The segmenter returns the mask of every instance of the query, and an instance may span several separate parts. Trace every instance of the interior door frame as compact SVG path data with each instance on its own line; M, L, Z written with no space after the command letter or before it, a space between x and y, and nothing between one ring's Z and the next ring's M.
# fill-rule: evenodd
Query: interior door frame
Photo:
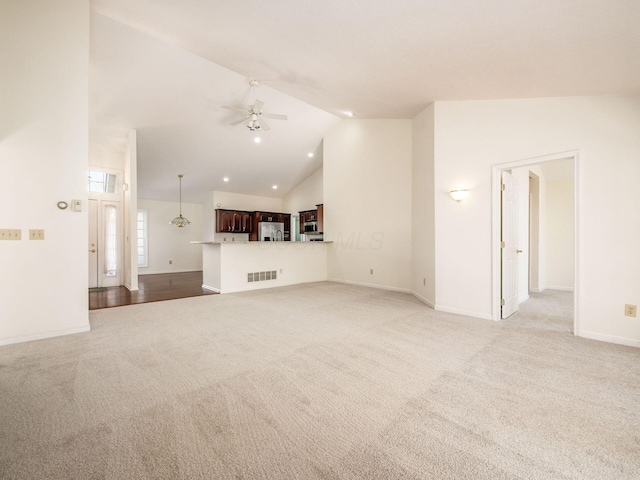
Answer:
M116 176L116 184L114 193L88 192L88 201L94 200L97 201L97 251L98 275L97 284L98 288L105 287L118 286L123 284L124 276L124 216L123 209L124 207L122 183L123 185L123 173L121 170L89 165L87 171L96 171L111 174ZM105 277L104 273L101 271L101 267L104 263L104 206L111 204L116 207L117 225L117 247L118 251L117 262L117 275L114 277ZM90 221L89 222L89 228L91 228Z
M501 217L501 174L503 170L536 165L556 160L572 159L574 171L573 185L574 189L574 295L573 303L574 335L579 336L581 331L578 305L580 281L579 272L579 214L579 150L574 150L498 164L492 165L492 240L491 244L492 252L492 317L494 321L501 321L501 253L500 249Z

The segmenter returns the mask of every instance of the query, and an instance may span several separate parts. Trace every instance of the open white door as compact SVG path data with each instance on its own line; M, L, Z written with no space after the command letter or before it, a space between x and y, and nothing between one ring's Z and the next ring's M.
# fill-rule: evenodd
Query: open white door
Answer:
M515 313L518 309L518 196L517 183L510 173L502 171L501 200L501 301L502 305L500 318L504 319Z

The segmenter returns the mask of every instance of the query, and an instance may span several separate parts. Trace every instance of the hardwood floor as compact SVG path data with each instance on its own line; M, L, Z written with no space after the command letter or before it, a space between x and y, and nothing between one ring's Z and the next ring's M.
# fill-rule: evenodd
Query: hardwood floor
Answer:
M104 308L182 298L216 294L215 292L202 288L203 278L201 270L200 272L191 272L164 274L139 275L139 291L130 291L123 286L89 290L89 309L92 310Z

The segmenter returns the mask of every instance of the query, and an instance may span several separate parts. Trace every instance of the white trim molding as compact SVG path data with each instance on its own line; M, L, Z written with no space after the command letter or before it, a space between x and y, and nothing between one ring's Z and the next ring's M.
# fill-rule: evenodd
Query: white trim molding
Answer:
M640 340L625 337L621 337L610 335L603 334L595 332L585 331L581 331L577 333L577 336L587 339L600 341L610 343L626 346L640 348Z
M551 290L564 291L573 292L574 290L574 288L573 287L553 286L548 286L544 289L547 290Z
M0 346L27 342L62 336L79 333L88 332L91 328L89 324L85 326L71 328L50 332L24 335L10 338L0 339Z
M431 308L435 310L435 304L419 294L412 290L410 293L419 300L424 303Z
M437 305L433 308L438 311L471 317L486 320L493 320L493 316L491 314L487 314L449 307Z
M409 289L389 286L373 284L337 279L328 279L327 281L338 283L353 285L366 287L384 290L395 291L405 293L413 293Z

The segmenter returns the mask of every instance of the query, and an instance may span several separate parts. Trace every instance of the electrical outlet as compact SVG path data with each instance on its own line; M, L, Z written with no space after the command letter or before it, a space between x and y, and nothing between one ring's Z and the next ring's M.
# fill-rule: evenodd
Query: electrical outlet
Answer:
M29 239L32 240L44 240L44 230L42 229L30 229L29 232Z
M172 263L172 260L169 260L169 264L172 265L173 261Z
M372 267L370 270L370 275L373 275L374 274L374 270Z
M426 286L426 278L423 278L423 285Z
M0 240L21 240L21 230L19 229L0 229Z
M634 317L636 317L637 313L637 305L625 304L625 316Z

